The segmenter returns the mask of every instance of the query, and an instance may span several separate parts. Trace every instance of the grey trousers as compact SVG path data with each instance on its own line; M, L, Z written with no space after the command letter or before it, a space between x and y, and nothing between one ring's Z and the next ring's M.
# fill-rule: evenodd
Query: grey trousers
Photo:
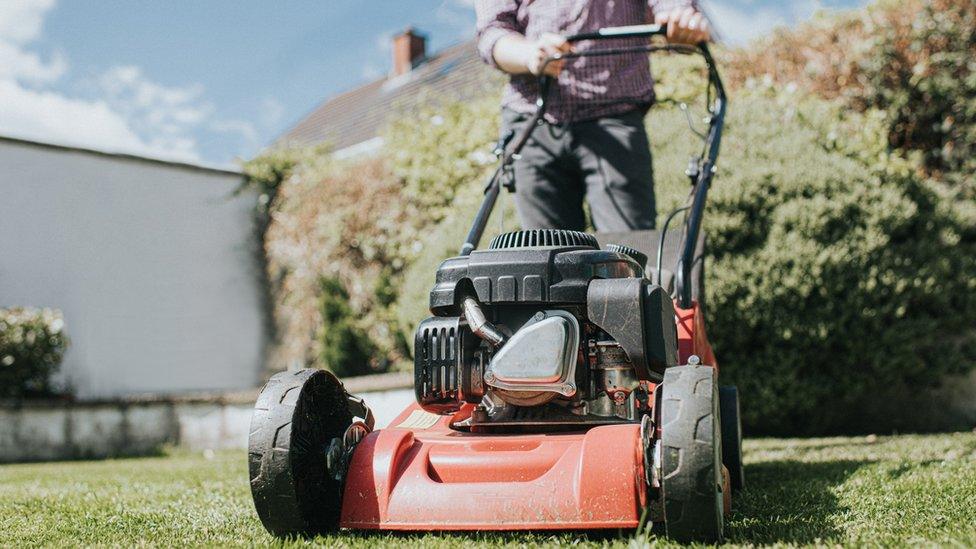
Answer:
M656 212L653 184L652 160L641 109L595 120L555 125L545 124L536 128L514 165L517 210L523 229L548 228L585 230L586 220L583 205L584 197L589 204L593 225L597 230L610 232L654 228ZM530 116L502 109L502 130L521 132Z

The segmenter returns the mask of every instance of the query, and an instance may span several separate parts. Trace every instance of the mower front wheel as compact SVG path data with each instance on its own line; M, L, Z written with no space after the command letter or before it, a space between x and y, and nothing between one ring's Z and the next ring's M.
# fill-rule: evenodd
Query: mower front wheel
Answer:
M339 380L332 373L322 370L305 369L278 373L270 379L260 393L252 416L249 440L249 475L252 494L257 513L268 531L277 537L312 536L337 530L341 508L342 486L327 469L327 451L331 441L344 436L353 419L348 403L349 396Z
M688 365L668 368L665 372L661 393L662 481L666 533L669 537L680 542L718 543L723 539L724 508L720 417L717 372L713 367L701 365Z

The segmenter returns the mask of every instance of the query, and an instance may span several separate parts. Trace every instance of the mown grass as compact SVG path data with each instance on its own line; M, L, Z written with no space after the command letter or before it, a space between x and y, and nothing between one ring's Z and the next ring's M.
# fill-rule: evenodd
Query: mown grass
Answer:
M73 462L0 466L0 545L21 547L42 545L163 546L313 545L355 547L403 545L428 547L485 546L529 547L560 545L624 547L672 545L662 537L590 536L575 534L499 534L394 536L350 534L307 541L278 542L264 532L251 506L242 452L221 452L206 456L198 453L172 452L158 457L89 462ZM918 546L925 545L976 547L976 432L941 435L789 440L772 439L747 441L747 489L738 496L727 531L729 544Z

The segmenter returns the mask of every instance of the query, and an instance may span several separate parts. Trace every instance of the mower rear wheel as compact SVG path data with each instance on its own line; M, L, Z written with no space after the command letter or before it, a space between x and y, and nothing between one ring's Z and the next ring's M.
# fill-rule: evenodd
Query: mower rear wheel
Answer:
M666 535L677 541L715 543L723 539L723 487L720 418L717 372L713 367L701 365L687 365L668 368L665 372L661 394L662 478Z
M719 390L721 417L723 463L729 472L731 487L733 491L740 491L744 486L744 471L742 459L742 434L740 414L740 407L737 388L733 386L722 386Z
M339 380L332 374L323 370L305 369L276 374L267 383L259 395L252 418L249 439L249 475L253 500L260 519L268 531L277 537L310 536L337 530L341 508L342 486L327 469L327 448L333 439L343 436L353 419L348 406L348 395Z

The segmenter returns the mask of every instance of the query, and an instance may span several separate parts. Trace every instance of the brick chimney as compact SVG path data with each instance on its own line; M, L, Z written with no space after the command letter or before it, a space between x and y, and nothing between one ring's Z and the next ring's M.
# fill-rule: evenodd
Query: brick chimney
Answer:
M419 62L424 59L426 46L426 37L418 33L412 28L408 28L403 32L394 36L392 45L393 61L392 76L399 76L408 72Z

